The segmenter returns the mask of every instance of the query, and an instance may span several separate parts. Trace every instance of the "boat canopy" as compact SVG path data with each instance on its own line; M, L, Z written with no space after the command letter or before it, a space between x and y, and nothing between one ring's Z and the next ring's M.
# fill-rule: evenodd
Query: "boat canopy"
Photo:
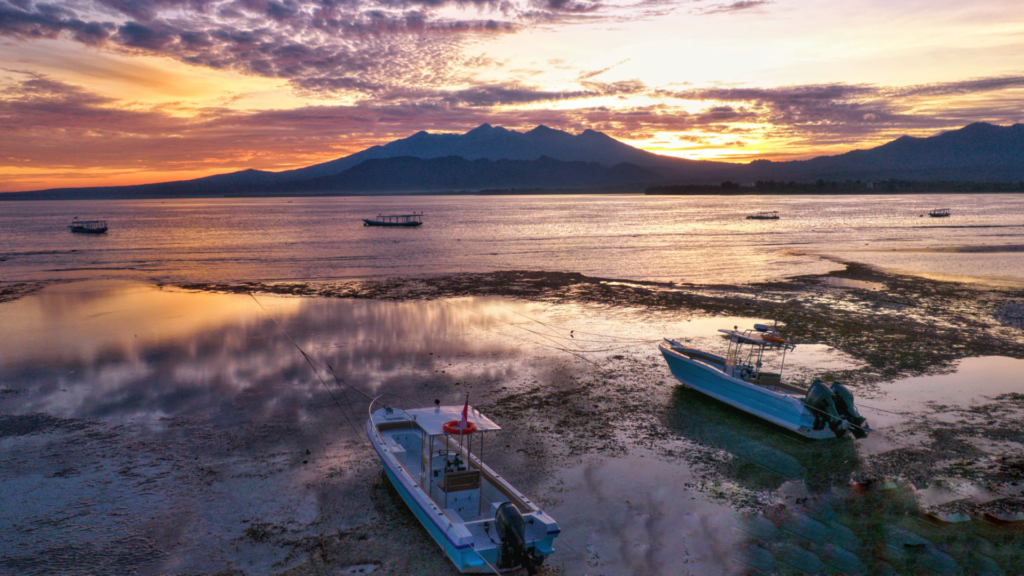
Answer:
M786 346L791 347L784 342L774 342L765 340L758 334L756 338L749 334L736 330L719 329L719 332L723 333L731 337L735 337L737 342L741 344L763 345L764 346L781 348Z
M444 424L451 421L461 421L463 406L441 406L432 408L419 408L405 410L405 414L415 419L418 426L429 436L441 435L445 433L443 429ZM485 416L471 405L468 412L468 420L477 426L477 431L496 431L502 428Z

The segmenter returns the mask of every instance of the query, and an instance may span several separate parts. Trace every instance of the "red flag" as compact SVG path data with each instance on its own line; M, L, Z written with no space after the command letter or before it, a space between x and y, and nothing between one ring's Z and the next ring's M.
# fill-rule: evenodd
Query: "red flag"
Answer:
M465 431L468 427L468 396L467 394L466 402L463 410L461 419L460 424L460 429Z

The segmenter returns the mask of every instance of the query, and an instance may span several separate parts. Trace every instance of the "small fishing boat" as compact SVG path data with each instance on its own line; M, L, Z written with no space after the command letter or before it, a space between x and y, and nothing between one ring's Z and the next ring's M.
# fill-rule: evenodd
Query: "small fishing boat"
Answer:
M810 439L824 439L844 436L849 430L855 438L865 438L871 430L854 405L853 394L838 381L830 386L816 379L809 389L783 383L782 378L786 352L795 348L778 334L777 328L755 323L754 330L718 330L729 338L729 346L725 358L687 347L674 340L667 340L659 346L673 375L685 385L745 412ZM782 352L778 373L764 371L765 352Z
M76 216L68 227L72 231L70 232L79 233L101 234L106 233L108 229L107 222L104 220L80 220Z
M395 395L387 394L376 398L370 404L366 433L383 466L387 477L422 525L462 573L489 573L522 568L532 575L547 556L553 553L553 540L561 531L553 519L482 462L485 434L499 430L499 426L467 403L463 406L441 406L438 400L433 408L424 408L414 401ZM393 401L401 402L402 408L392 406Z
M422 225L422 212L414 213L409 214L389 215L379 214L375 219L363 219L365 226L379 226L402 227L416 227Z
M948 208L943 208L941 209L934 209L929 212L929 216L934 218L949 217L951 214L951 210Z
M746 219L753 220L777 220L780 218L777 211L762 211L755 214L746 216Z

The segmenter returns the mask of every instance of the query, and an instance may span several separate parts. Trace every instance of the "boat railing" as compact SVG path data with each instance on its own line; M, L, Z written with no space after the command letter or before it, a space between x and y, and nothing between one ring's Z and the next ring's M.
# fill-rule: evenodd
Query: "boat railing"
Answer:
M104 220L80 220L74 219L71 225L74 227L81 228L94 229L103 228L107 227L107 222Z
M407 402L413 405L412 407L421 408L424 406L416 401L400 395L392 393L382 393L374 398L370 403L368 410L368 415L372 416L377 409L384 408L393 408L392 404L387 403L386 399L390 398L399 400L400 404L399 409L405 410Z

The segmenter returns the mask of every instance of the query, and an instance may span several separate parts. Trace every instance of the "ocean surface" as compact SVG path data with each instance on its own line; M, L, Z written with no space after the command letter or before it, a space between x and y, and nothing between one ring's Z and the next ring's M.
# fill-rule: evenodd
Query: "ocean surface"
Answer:
M940 278L966 279L997 284L1024 284L1024 195L963 195L738 197L649 197L640 195L431 196L40 202L0 202L0 282L107 277L166 282L302 281L426 275L518 269L578 272L599 277L693 283L740 284L837 270L837 260L869 263L890 270ZM364 228L360 218L423 210L424 226L414 229ZM101 236L71 234L66 225L75 217L108 220L111 231ZM745 216L761 210L779 210L779 221L750 221ZM928 218L928 210L951 207L950 218Z

